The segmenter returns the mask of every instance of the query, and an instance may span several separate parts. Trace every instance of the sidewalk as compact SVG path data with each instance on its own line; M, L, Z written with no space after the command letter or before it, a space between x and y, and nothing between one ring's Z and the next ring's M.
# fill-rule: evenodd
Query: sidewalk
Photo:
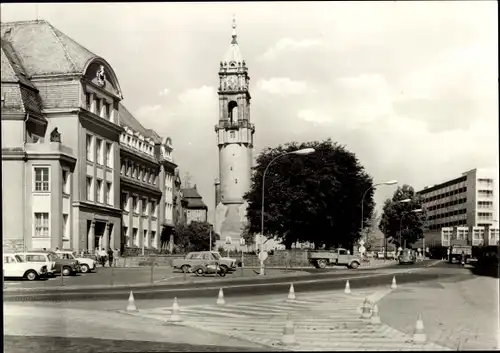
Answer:
M432 282L402 286L380 301L379 305L382 322L409 334L413 333L418 313L422 314L426 334L429 341L449 348L453 350L487 350L498 349L497 342L499 332L498 313L498 296L499 284L498 279L486 277L478 277L471 280L456 282Z

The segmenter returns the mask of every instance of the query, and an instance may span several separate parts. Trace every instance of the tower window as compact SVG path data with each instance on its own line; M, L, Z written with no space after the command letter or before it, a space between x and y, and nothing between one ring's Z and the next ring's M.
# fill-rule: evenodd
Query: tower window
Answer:
M228 117L231 124L236 121L238 120L238 106L236 102L234 101L230 101L228 104Z
M235 184L239 183L238 182L237 178L236 180L235 178Z
M230 132L230 137L233 138L235 138L235 132L233 131Z

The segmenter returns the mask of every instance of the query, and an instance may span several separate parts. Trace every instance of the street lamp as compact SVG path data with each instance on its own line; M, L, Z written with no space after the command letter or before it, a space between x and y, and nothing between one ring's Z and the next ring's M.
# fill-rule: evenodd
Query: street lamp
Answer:
M262 194L261 217L261 226L260 247L260 251L263 252L263 248L264 226L264 216L265 184L265 177L268 169L271 164L276 160L286 155L292 154L299 155L306 155L311 154L315 152L315 148L306 148L300 149L295 151L283 153L277 156L269 162L264 171L262 178ZM264 270L263 261L261 261L260 275L264 275Z
M368 188L364 193L362 197L361 204L361 225L360 232L362 232L364 227L364 199L366 195L369 191L377 186L384 185L393 185L398 183L398 181L396 180L391 180L387 181L375 184Z
M399 241L400 247L401 245L401 240L402 230L402 226L403 220L405 215L412 213L419 213L423 211L423 209L419 208L420 209L416 209L403 213L401 217L400 224ZM406 247L406 239L405 241L405 249Z

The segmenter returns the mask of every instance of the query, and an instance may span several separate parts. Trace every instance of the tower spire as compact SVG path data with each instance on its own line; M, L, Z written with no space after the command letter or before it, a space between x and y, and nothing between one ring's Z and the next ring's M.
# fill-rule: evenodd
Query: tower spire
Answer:
M235 16L233 13L232 28L232 39L231 44L237 44L236 24L236 22Z

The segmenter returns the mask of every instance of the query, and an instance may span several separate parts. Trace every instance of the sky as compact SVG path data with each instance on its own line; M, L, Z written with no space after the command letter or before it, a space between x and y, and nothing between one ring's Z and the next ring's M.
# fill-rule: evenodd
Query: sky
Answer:
M213 221L214 199L214 179L218 174L218 152L214 127L218 120L218 66L231 42L233 14L236 19L239 44L251 78L251 120L256 126L254 153L291 141L303 142L330 138L355 153L375 182L395 179L418 190L459 176L463 172L477 167L494 169L498 190L498 6L496 1L460 1L381 2L257 2L153 3L1 4L1 21L44 19L110 63L117 75L123 92L125 106L147 127L173 139L175 161L183 178L188 173L209 207L209 221ZM396 186L381 186L374 192L378 210L395 190Z

